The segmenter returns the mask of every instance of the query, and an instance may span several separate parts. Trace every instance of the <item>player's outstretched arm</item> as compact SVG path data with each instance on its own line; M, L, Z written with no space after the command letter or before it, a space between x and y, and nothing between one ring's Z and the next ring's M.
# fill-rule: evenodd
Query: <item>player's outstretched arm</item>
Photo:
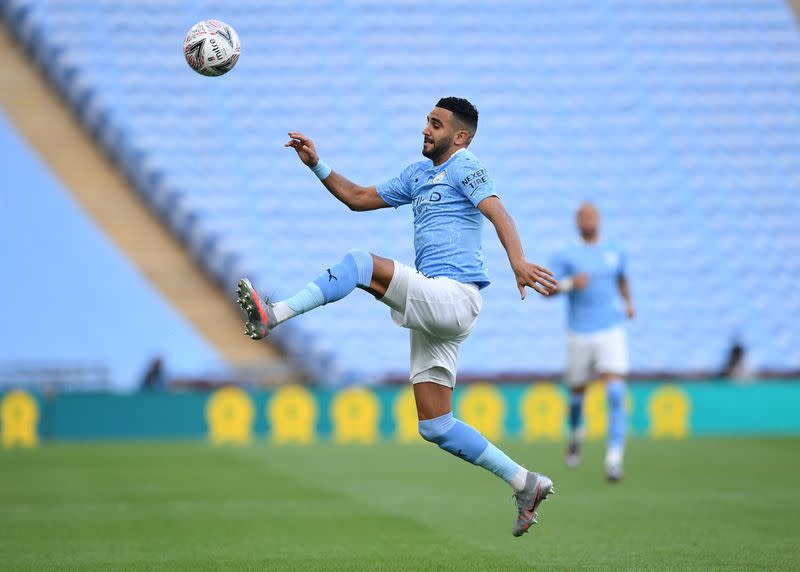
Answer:
M288 132L290 139L284 146L293 148L303 163L310 168L320 179L325 187L338 199L354 211L366 211L389 207L378 194L375 186L365 187L357 185L341 175L330 170L319 158L312 140L299 132Z
M525 258L520 239L513 220L497 196L490 196L480 202L477 207L494 225L499 238L507 253L522 299L526 299L525 286L530 287L546 297L558 291L558 282L549 270L541 266L528 262Z

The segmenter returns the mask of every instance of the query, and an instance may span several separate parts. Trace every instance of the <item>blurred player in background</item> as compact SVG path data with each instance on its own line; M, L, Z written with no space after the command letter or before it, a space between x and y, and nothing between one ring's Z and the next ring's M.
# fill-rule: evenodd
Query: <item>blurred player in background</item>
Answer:
M449 453L488 470L507 481L516 493L518 515L511 533L520 537L535 522L537 505L552 492L552 480L519 465L470 426L452 416L452 391L456 381L456 360L459 347L473 329L482 305L480 290L490 284L481 249L482 220L484 216L492 222L509 258L522 299L528 286L545 296L556 291L557 283L548 270L526 261L514 223L494 191L494 184L473 153L467 149L477 130L478 112L468 100L450 97L441 99L427 117L422 152L427 159L409 166L398 176L378 186L361 187L333 171L318 158L313 141L300 133L290 132L287 147L293 148L303 163L315 173L332 195L356 212L413 204L416 268L357 249L351 251L289 299L275 303L261 299L247 278L239 281L239 303L247 314L246 332L254 339L263 338L275 327L290 318L345 297L358 287L368 292L389 307L395 323L410 330L411 364L410 380L413 385L421 436Z
M566 456L568 466L575 468L580 462L581 448L584 435L582 420L584 394L587 383L598 378L605 383L608 406L608 440L605 461L606 476L611 482L622 479L626 426L627 422L624 401L626 390L625 377L628 372L628 351L624 323L626 318L632 319L635 313L626 276L626 262L624 253L614 244L600 240L599 231L600 217L595 205L584 202L577 211L577 222L580 238L553 258L552 268L560 282L558 291L568 296L568 342L565 381L571 390L569 414L570 435Z

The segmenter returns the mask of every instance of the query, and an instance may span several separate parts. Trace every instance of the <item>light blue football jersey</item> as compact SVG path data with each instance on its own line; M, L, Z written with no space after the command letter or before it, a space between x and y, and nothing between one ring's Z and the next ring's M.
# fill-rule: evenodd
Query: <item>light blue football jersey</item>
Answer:
M484 216L476 206L484 199L496 195L493 182L473 153L466 149L461 149L440 166L435 166L429 159L410 165L397 177L377 186L377 192L388 205L395 207L412 203L414 218L414 240L416 256L415 264L418 271L429 277L447 277L463 283L475 283L482 289L490 283L481 246L481 233Z
M601 240L598 244L588 244L582 241L577 241L566 248L554 257L550 268L558 280L584 273L588 274L589 280L587 288L582 290L573 290L567 293L568 303L568 327L570 331L578 333L590 333L617 326L625 321L623 301L619 292L618 278L624 275L626 270L626 259L622 250L615 244Z

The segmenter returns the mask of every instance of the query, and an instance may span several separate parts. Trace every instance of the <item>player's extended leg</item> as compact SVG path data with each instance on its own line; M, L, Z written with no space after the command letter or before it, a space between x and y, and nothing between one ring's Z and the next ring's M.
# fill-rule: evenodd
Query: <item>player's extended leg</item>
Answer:
M238 302L247 315L246 329L245 333L253 339L261 339L279 324L295 316L309 311L319 306L342 299L358 287L363 289L379 297L384 295L392 278L394 261L371 254L363 250L352 249L341 260L327 269L289 299L272 304L269 300L261 300L252 284L247 278L240 279L237 290Z
M605 470L607 479L612 482L617 482L623 478L623 462L627 421L627 415L625 409L625 402L626 384L623 376L614 374L604 374L602 377L605 382L607 398L608 422L607 450L605 460Z
M538 504L553 492L553 482L546 476L532 472L519 465L472 427L454 417L452 411L452 388L434 382L420 382L413 385L419 420L419 432L424 439L437 445L442 449L473 464L485 468L504 480L514 489L518 510L518 516L512 530L513 536L522 536L536 521Z

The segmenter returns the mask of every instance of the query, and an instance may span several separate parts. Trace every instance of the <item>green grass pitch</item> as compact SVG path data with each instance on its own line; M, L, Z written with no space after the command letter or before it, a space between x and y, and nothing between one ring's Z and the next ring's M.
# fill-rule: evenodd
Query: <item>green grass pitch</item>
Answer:
M214 448L202 443L118 443L53 445L30 451L0 451L0 569L93 570L659 570L800 570L800 439L698 439L681 442L633 441L629 448L626 481L609 486L602 478L602 445L589 444L582 468L571 472L562 465L560 445L510 442L503 445L511 455L554 478L558 494L540 507L540 523L532 533L515 540L510 534L514 511L508 487L491 475L426 445L335 446L330 444L282 447L260 444L244 448Z

